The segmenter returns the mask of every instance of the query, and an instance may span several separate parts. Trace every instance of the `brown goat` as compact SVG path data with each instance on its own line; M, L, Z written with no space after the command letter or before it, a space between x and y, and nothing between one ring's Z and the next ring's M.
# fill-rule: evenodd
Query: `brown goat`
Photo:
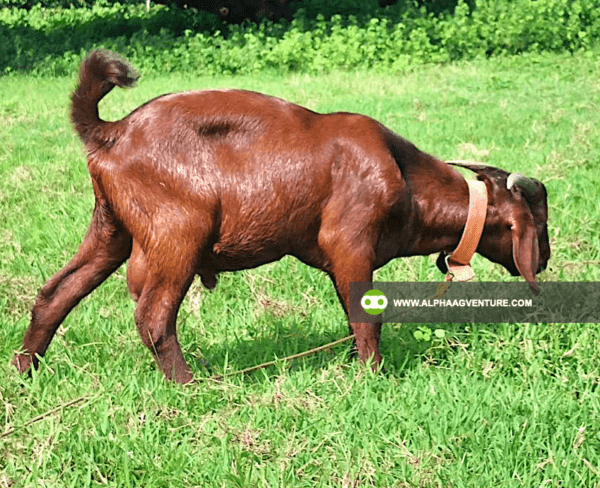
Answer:
M325 271L331 278L343 307L348 311L350 282L371 282L373 271L396 257L448 252L456 247L467 219L468 191L465 179L447 164L423 152L369 117L347 113L319 114L283 100L247 91L198 91L161 96L143 105L118 122L105 122L99 118L98 103L114 86L129 87L137 80L128 64L110 53L95 51L82 63L79 85L72 97L72 121L88 151L88 163L96 203L90 228L79 250L70 263L43 287L33 308L22 351L16 355L13 364L23 373L45 353L56 330L73 307L130 258L126 282L137 304L136 323L142 339L166 376L184 384L193 378L175 335L178 308L197 273L206 287L214 288L218 272L253 268L291 254L304 263ZM486 166L471 166L488 191L488 212L477 252L535 286L535 274L544 269L549 258L546 192L543 183L529 179L507 185L508 172ZM360 359L380 363L379 343L381 324L351 323Z

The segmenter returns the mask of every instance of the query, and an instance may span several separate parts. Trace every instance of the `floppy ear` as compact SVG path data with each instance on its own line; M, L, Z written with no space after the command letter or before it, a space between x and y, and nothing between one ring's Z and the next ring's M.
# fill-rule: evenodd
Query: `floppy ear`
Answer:
M539 294L539 287L535 279L535 274L537 270L539 261L539 252L537 234L532 215L527 210L522 212L520 218L513 218L511 231L513 250L513 258L518 271L528 282L531 289L534 294Z

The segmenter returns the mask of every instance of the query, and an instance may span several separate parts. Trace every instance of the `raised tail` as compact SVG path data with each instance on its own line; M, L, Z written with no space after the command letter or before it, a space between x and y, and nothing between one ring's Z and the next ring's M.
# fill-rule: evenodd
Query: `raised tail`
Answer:
M99 118L98 104L103 97L110 92L115 85L122 87L130 87L134 85L139 76L125 60L110 52L101 50L91 52L81 64L79 84L72 96L71 118L74 126L88 150L98 149L113 139L106 123Z

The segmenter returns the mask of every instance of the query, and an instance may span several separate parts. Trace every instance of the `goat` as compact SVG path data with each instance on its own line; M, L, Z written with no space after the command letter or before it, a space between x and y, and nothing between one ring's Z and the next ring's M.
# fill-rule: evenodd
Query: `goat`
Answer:
M107 122L99 118L98 103L114 86L131 87L138 77L126 61L108 52L94 51L81 63L79 85L72 96L72 123L87 149L95 203L91 224L80 248L70 262L40 290L23 343L12 364L21 372L27 371L45 353L59 325L77 304L128 259L127 284L137 306L135 319L139 334L167 378L183 383L192 381L192 372L184 360L176 334L176 316L181 303L196 274L207 288L215 288L218 272L253 268L289 255L330 275L343 308L348 312L350 282L371 282L373 271L397 257L450 252L457 245L467 217L468 191L466 180L448 164L424 152L368 116L349 113L320 114L282 100L254 92L237 90L195 91L160 96L144 104L119 121ZM477 252L536 286L535 275L546 267L550 254L547 227L547 192L542 182L521 176L516 183L504 169L467 164L485 184L488 195L487 216ZM360 360L372 359L375 368L382 360L379 348L381 324L350 323Z

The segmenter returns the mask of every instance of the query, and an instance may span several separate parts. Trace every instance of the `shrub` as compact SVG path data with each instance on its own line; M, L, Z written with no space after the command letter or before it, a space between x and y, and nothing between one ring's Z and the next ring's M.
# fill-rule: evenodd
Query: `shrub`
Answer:
M547 51L573 51L590 48L600 33L600 9L596 9L595 0L474 0L472 4L458 0L454 9L438 13L403 2L385 9L374 9L375 15L310 15L300 8L291 22L253 24L249 23L233 26L224 25L213 15L157 5L147 12L144 5L97 2L92 7L48 8L37 5L28 10L18 8L0 9L0 72L23 71L56 75L72 73L81 59L89 50L100 46L120 52L146 72L189 71L208 74L260 72L266 70L319 72L334 69L364 69L401 70L416 64L485 56ZM321 5L315 0L309 6Z

